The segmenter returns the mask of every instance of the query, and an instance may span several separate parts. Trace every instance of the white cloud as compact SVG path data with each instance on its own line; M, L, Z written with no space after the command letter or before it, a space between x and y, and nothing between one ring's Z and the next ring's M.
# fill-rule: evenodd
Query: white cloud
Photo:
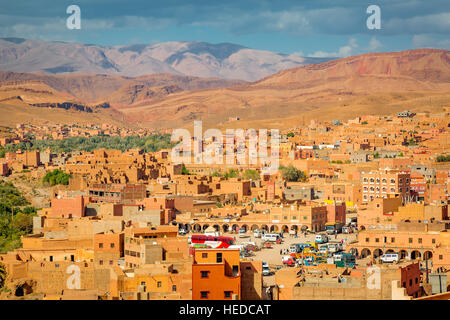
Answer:
M354 38L350 38L348 44L339 48L337 52L333 52L317 51L310 55L308 56L311 57L323 58L334 57L347 57L356 54L359 47L359 46L356 39Z
M418 35L414 35L412 39L412 43L414 48L434 48L445 49L450 50L450 40L448 39L442 40L438 40L428 35L424 34L416 34Z
M441 12L441 13L425 15L423 16L416 16L408 18L393 18L383 23L382 24L382 29L385 29L389 31L389 33L428 33L430 32L435 33L450 34L450 12Z
M383 47L383 44L378 40L374 37L372 37L367 48L365 49L368 51L375 51Z

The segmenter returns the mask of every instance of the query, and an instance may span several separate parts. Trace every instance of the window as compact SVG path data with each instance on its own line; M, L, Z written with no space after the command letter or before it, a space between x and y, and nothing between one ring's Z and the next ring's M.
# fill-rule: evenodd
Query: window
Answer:
M202 291L200 292L201 294L201 298L203 299L207 299L208 297L208 293L210 292L206 291Z
M232 292L233 291L224 291L224 297L227 298L231 298Z
M162 282L160 281L157 282L157 287L160 288L162 287Z
M418 278L416 276L415 281L415 283L418 284Z
M433 238L432 241L433 245L434 244L436 243L436 239Z
M177 286L176 285L172 285L172 290L173 292L177 291Z
M207 258L208 257L208 253L202 253L202 258Z
M201 271L201 278L208 278L209 276L209 271Z
M413 282L411 278L409 281L409 286L412 286Z
M217 253L216 256L216 263L222 263L222 253Z
M409 243L413 243L413 239L411 238L409 238Z
M103 248L103 243L99 243L99 248Z
M237 265L233 265L232 270L233 276L238 276L239 272L239 267Z
M114 243L110 243L110 248L114 248L115 246L115 244Z
M365 242L369 242L370 239L368 238L364 239L367 241Z
M422 238L418 238L418 243L421 244L422 242Z
M141 286L146 286L146 282L144 281L142 281L141 284Z
M395 242L395 238L393 236L391 239L392 244L393 243Z
M375 238L375 242L379 242L379 238Z
M439 260L443 260L443 255L439 255Z
M109 263L111 265L113 265L113 260L110 260Z
M99 260L99 264L102 265L103 265L103 260Z

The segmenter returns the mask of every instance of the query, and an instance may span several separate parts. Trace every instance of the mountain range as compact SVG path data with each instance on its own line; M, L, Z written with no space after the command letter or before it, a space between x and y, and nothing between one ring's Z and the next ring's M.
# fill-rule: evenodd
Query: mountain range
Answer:
M309 58L261 50L257 50L234 44L226 43L214 44L203 42L172 42L153 44L137 44L122 46L100 46L96 45L64 42L32 40L17 38L0 38L0 70L24 73L70 74L71 73L117 75L131 77L163 73L210 78L236 79L250 81L254 81L277 72L294 67L329 60L322 58Z
M387 114L408 109L412 111L438 111L450 104L450 51L437 49L418 49L398 52L371 53L297 67L281 71L254 82L213 78L201 78L167 73L134 77L111 75L77 74L41 74L0 72L0 112L9 116L0 118L0 124L9 124L28 121L73 123L78 122L112 122L132 126L142 126L158 128L171 128L192 125L193 120L202 120L205 127L262 127L266 128L296 126L309 119L345 119L368 114Z

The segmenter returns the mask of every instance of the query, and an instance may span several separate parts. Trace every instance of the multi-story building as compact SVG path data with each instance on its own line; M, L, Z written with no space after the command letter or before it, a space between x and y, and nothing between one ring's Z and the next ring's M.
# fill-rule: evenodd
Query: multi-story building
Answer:
M240 259L240 249L196 249L194 252L194 259L192 267L192 300L241 300L241 282Z
M411 189L410 188L410 173L405 171L379 170L380 171L363 172L361 173L362 197L364 202L371 201L376 198L386 198L388 194L399 194L404 202L410 200Z

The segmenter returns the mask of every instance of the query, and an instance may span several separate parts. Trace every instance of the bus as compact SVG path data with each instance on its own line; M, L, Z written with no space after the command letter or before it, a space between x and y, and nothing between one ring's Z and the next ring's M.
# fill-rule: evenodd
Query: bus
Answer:
M192 235L188 237L188 243L192 246L198 245L200 244L208 246L210 248L227 248L232 245L234 244L234 239L230 237L221 236L199 235Z
M335 263L337 267L349 267L351 268L355 266L356 262L356 258L353 254L349 253L339 253L334 255L334 265Z

